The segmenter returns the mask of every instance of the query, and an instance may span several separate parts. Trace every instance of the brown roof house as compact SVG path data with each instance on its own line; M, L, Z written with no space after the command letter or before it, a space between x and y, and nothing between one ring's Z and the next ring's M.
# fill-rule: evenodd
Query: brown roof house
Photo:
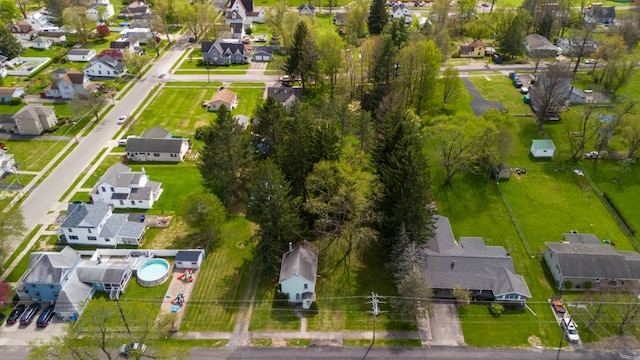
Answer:
M53 106L45 106L32 104L28 104L17 112L13 117L15 124L14 132L23 135L40 135L45 131L50 129L57 124L57 119Z
M478 40L474 40L474 41L465 45L459 46L459 57L485 57L486 53L487 46L482 41Z
M528 55L534 57L539 58L550 57L554 57L559 56L560 48L552 44L548 39L541 35L537 34L531 34L526 37L525 44L525 48Z
M218 91L214 94L210 100L203 102L202 107L208 109L208 111L215 111L219 110L220 106L225 105L227 109L232 110L236 108L239 101L236 93L227 89L223 89Z
M22 21L17 23L9 25L9 29L13 36L19 41L24 44L24 43L32 40L37 37L37 32L32 25L25 21Z
M24 88L20 87L1 87L0 90L0 103L6 103L10 102L13 98L21 98L25 96Z
M60 68L55 70L51 73L51 83L40 96L50 98L55 98L72 99L77 94L94 92L98 90L98 84L91 82L87 76L78 70L73 68L69 69L64 69Z

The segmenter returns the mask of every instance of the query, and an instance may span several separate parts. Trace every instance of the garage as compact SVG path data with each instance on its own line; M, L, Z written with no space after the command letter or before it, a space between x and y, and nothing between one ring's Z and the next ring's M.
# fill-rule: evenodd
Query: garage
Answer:
M254 48L254 58L253 60L257 62L270 62L273 56L273 50L271 47L267 46L259 46Z

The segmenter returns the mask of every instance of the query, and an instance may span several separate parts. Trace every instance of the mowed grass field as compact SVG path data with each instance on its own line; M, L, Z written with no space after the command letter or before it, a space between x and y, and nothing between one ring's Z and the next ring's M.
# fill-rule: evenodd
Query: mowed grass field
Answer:
M194 283L194 288L180 327L180 331L232 331L235 324L235 319L240 306L244 290L250 271L252 259L253 245L251 241L252 231L251 223L243 217L234 217L222 228L221 242L208 254L198 275L198 280Z
M63 148L67 145L67 141L31 140L32 141L10 140L1 140L7 148L9 153L14 155L14 158L18 164L18 169L22 171L41 171L44 167L46 165L51 162L53 158L61 152Z

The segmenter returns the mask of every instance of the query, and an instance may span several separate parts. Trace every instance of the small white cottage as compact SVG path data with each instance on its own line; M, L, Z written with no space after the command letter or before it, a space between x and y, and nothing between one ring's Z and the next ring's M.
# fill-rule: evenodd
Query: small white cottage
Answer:
M201 265L204 258L204 250L200 249L195 249L193 250L181 250L177 252L175 259L175 267L179 269L199 269Z
M287 295L291 303L301 304L303 309L310 309L311 305L315 300L315 288L317 269L317 254L315 250L309 242L305 241L293 248L290 243L289 251L284 254L282 260L279 280L280 290L282 293Z
M549 158L553 157L556 148L555 145L551 139L540 139L536 140L532 140L532 145L530 151L534 158Z

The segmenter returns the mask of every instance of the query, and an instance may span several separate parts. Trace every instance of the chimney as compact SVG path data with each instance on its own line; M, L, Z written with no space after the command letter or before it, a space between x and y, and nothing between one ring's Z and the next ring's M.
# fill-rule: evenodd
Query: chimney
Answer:
M292 242L289 242L289 251L292 251Z
M455 266L455 262L457 261L453 260L452 259L451 265L451 269L453 269Z
M97 264L101 264L101 258L98 254L97 259Z

